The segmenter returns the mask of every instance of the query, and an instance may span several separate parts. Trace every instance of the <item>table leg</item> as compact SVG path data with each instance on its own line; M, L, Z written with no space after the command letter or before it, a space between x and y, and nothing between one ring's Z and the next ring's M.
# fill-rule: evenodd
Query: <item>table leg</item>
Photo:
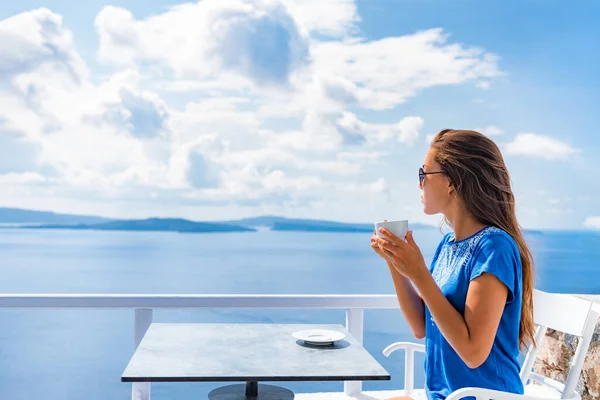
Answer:
M211 400L293 400L294 396L293 392L285 388L277 386L264 384L258 385L258 382L254 381L249 381L244 384L238 384L225 386L215 389L209 393L208 398Z
M257 397L258 395L258 382L254 381L248 381L247 383L246 381L246 386L245 393L246 397Z

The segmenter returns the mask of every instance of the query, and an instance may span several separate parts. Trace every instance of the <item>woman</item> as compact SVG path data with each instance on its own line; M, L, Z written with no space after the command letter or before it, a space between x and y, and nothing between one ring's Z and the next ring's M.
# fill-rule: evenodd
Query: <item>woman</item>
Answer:
M518 351L534 342L532 256L525 243L515 215L515 204L508 172L500 151L493 141L478 132L462 130L443 130L436 135L418 174L425 214L442 213L454 232L445 235L435 252L430 269L426 265L410 230L405 238L399 238L384 229L379 230L388 241L373 235L370 245L389 265L402 312L417 340L425 338L426 351L425 366L426 384L425 393L428 400L444 399L455 390L465 387L480 387L522 394L523 386L519 377ZM415 396L394 398L400 400L419 398Z

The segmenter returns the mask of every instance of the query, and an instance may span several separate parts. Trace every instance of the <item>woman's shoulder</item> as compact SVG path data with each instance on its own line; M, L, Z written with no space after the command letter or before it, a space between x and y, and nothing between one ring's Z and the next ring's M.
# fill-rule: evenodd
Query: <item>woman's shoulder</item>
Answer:
M459 241L455 241L454 233L452 232L445 234L440 244L452 247L461 248L470 253L475 253L481 250L498 250L498 249L518 252L518 246L512 236L500 228L491 225L485 227L470 237Z
M482 231L480 236L477 241L473 242L473 251L486 252L484 253L501 251L506 252L511 252L517 255L519 254L518 245L512 236L508 233L500 228L493 226L489 226Z
M490 243L498 245L505 245L512 246L516 247L517 245L515 241L511 235L502 229L495 226L488 226L484 231L480 241L483 243Z
M472 248L482 244L486 244L488 245L496 243L500 245L505 244L512 244L516 246L516 243L510 234L495 226L489 225L483 228L471 236L463 240L455 241L454 231L445 234L441 242L442 243L447 243L451 245L460 245Z
M463 253L468 253L472 255L483 252L486 253L495 251L512 252L517 255L519 254L518 246L516 242L510 234L500 228L491 225L485 227L470 237L459 241L455 241L454 232L446 233L443 237L438 246L438 250L445 247L453 248Z

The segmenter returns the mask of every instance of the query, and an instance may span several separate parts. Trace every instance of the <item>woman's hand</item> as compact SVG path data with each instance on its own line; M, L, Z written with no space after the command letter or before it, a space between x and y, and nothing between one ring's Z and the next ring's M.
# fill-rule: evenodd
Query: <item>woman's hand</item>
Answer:
M377 237L377 246L382 252L385 259L389 261L398 272L409 279L413 282L425 273L429 273L424 261L421 251L413 239L412 230L407 233L406 238L406 242L393 234L384 228L380 228L379 231L384 238Z
M379 246L378 243L379 239L380 239L375 229L372 237L370 238L371 246L376 253L385 260L389 263L389 261L384 252ZM387 222L387 219L384 219L384 222Z
M380 238L379 237L376 233L375 229L373 235L370 239L371 245L371 246L376 253L385 260L389 261L385 254L383 249L380 248L379 243Z

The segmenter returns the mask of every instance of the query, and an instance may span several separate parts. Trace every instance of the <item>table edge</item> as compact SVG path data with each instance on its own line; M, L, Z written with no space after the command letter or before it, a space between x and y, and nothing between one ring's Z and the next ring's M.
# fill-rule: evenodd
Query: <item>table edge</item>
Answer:
M303 381L374 381L391 380L391 375L378 375L376 376L344 376L322 377L292 377L288 376L278 377L267 377L263 376L251 377L125 377L121 377L121 382L131 383L138 382L242 382L253 381L257 382L280 381L296 382Z

